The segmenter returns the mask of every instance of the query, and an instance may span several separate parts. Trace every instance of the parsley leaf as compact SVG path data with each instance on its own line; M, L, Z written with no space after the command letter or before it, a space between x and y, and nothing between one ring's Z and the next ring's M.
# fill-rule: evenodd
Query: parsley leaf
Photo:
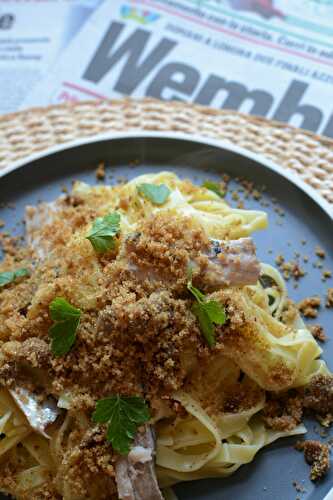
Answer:
M219 197L223 198L225 194L222 190L221 192L220 186L218 183L208 180L207 180L202 183L202 186L218 195Z
M137 189L139 193L154 204L157 205L163 205L166 201L170 195L171 191L165 184L156 185L154 184L144 183L137 186Z
M215 338L215 331L213 323L203 307L198 303L194 303L192 307L192 311L199 321L200 329L209 347L213 347L216 341Z
M51 348L52 353L57 357L63 356L64 354L68 353L74 344L76 339L76 332L80 322L81 310L74 307L65 299L60 297L57 297L50 303L49 308L51 318L55 323L49 330L49 335L52 339Z
M114 450L120 454L124 455L129 453L130 449L130 445L133 441L136 435L137 427L146 422L150 419L150 413L147 405L143 398L137 396L125 397L116 395L97 401L95 410L92 416L92 420L97 423L108 423L107 436L107 440L111 443Z
M17 279L22 277L29 276L29 272L26 268L22 268L15 271L4 272L0 273L0 287L4 286L13 282Z
M192 285L192 281L190 280L187 285L188 290L190 291L195 298L197 302L193 304L192 309L193 314L196 316L199 322L202 333L209 347L213 347L216 343L215 334L215 325L223 325L226 320L226 315L224 306L221 306L217 301L213 300L207 301L205 296L202 292Z
M213 300L209 301L204 304L205 310L212 322L218 325L222 325L225 323L226 319L226 315L224 306L221 306L217 301Z
M114 212L105 216L96 218L94 222L90 231L86 237L91 243L94 248L97 252L102 253L114 248L115 246L115 237L120 231L120 213Z

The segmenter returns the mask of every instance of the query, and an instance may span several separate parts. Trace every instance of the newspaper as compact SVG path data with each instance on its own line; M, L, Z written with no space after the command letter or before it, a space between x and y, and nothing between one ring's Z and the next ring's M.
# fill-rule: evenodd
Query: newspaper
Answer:
M58 54L62 52L87 18L102 1L98 0L0 0L0 113L12 112L18 109L27 95L36 83L41 80L47 70L56 59Z
M229 108L282 121L333 137L333 106L331 97L333 90L333 0L228 0L111 0L106 0L89 19L48 75L32 92L24 102L24 107L94 98L118 98L124 96L140 97L144 96L193 102L219 108Z

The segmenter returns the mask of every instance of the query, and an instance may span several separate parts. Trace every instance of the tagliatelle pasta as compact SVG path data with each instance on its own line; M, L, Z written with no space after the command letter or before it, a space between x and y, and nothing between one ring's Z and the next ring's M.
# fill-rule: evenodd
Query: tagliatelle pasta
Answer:
M180 179L172 172L142 175L118 186L93 186L77 181L71 193L51 203L27 208L27 247L8 254L0 268L1 272L29 269L0 289L0 489L21 499L63 498L67 500L121 498L126 487L130 498L142 498L130 471L140 462L143 476L154 475L154 460L159 487L166 488L178 482L231 475L242 465L251 462L260 449L281 437L306 433L304 425L283 406L280 398L288 398L289 406L301 400L303 392L318 377L330 379L331 375L324 361L320 359L321 349L297 313L286 315L289 305L285 283L279 272L268 264L257 265L249 237L256 231L268 227L265 212L231 208L217 193ZM133 417L125 441L119 444L110 425L106 439L107 419L98 415L98 400L114 404L109 416L123 403L123 425ZM145 430L155 427L156 455L150 441L137 441ZM274 426L274 412L268 410L272 400L279 402L278 415L287 418ZM147 478L146 496L148 500L159 497L151 478ZM115 212L120 216L119 228L115 217L112 229L105 217ZM18 405L17 389L23 387L29 396ZM57 354L53 342L64 342L69 330L71 337ZM42 427L40 416L49 411L49 425ZM118 446L128 446L129 454L122 458ZM142 185L154 186L152 190L139 190ZM57 403L57 411L52 410L51 401ZM150 413L149 423L145 415L147 407Z

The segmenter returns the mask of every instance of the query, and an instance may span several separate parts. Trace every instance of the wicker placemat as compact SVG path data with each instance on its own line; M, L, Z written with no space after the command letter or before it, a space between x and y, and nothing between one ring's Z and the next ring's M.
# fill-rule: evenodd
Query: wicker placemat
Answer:
M12 162L35 152L57 144L107 131L151 130L166 131L175 131L199 134L228 141L270 158L281 166L297 172L303 180L315 188L329 201L333 204L333 141L284 124L241 114L231 110L216 110L195 105L178 102L166 102L150 99L135 100L124 99L112 101L91 101L32 109L0 117L0 169L6 167Z

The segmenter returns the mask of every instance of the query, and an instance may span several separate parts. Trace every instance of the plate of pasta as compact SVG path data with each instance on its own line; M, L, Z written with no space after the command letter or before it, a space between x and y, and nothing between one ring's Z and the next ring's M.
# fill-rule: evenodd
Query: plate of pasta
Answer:
M292 174L244 150L201 137L146 132L102 136L55 148L11 166L0 175L0 239L1 243L0 280L0 498L77 500L86 499L157 500L223 499L323 500L333 485L330 468L331 424L333 420L333 349L329 339L333 304L333 224L331 207Z

